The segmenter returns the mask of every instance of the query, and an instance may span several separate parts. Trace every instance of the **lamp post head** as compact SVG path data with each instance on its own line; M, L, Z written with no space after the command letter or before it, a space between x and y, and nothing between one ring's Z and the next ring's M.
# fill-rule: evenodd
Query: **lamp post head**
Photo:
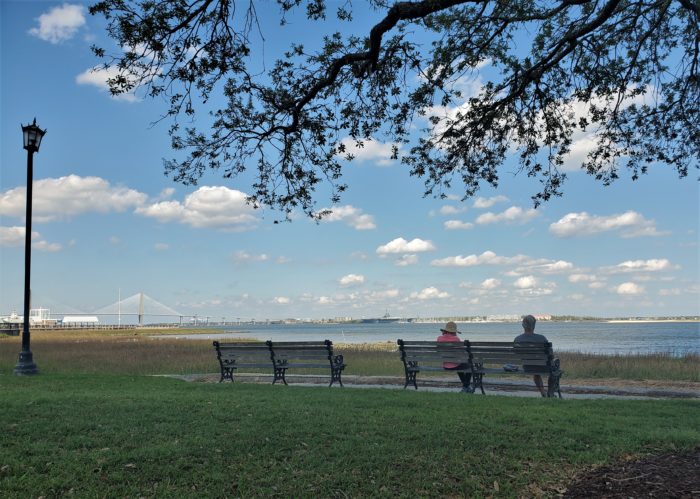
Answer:
M32 125L22 126L24 145L24 149L25 149L31 152L38 152L40 145L42 139L46 131L39 128L36 124L36 119L34 118Z

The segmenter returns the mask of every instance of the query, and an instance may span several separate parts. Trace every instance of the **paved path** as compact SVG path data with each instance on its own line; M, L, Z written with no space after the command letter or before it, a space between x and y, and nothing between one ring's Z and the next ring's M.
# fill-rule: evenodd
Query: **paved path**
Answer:
M562 384L561 388L562 396L566 399L603 399L607 398L626 399L651 399L682 398L700 400L700 391L689 389L676 389L657 387L644 388L636 387ZM535 389L531 380L492 380L484 379L484 388L487 395L500 395L522 397L540 397ZM400 377L343 375L344 386L348 388L358 388L403 389L404 379ZM419 381L419 391L446 392L459 392L459 386L450 378L432 378ZM329 381L328 376L304 375L288 375L287 379L291 386L311 386L326 387ZM207 382L219 382L219 374L197 374L199 375L172 376L186 381ZM241 373L236 373L236 379L243 382L258 383L270 383L271 376ZM406 390L416 391L410 387Z

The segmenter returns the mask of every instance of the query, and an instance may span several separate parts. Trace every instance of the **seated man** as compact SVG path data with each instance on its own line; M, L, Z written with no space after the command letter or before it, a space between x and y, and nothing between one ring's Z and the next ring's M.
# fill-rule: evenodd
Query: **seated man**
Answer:
M536 321L535 317L531 315L527 315L522 319L523 334L518 335L514 340L515 343L521 342L534 343L547 343L548 341L546 337L542 335L534 333ZM544 386L542 378L539 374L533 375L534 382L543 397L548 396ZM523 368L526 373L530 369L538 370L538 366L531 366L523 365Z
M437 338L437 342L462 342L457 336L459 332L455 322L450 321L446 324L445 328L440 330L442 334ZM463 386L462 391L466 393L472 393L473 389L470 387L471 373L461 372L457 372L457 373ZM464 363L444 362L442 367L446 370L450 370L465 369L469 367L468 364Z

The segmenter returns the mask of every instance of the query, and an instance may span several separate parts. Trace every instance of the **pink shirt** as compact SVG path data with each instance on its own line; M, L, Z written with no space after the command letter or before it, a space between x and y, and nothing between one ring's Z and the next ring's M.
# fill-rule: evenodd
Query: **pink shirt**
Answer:
M456 334L448 333L444 333L437 338L437 342L461 342L461 341ZM443 368L455 368L460 365L455 363L449 362L443 362Z

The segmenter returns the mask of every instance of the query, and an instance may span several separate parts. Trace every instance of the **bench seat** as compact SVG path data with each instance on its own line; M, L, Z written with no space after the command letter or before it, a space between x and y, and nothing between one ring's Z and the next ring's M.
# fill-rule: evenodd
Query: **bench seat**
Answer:
M561 399L560 380L563 373L560 368L560 360L554 357L551 343L499 342L480 342L466 341L466 345L470 352L472 360L472 382L474 390L479 389L484 393L483 380L484 375L535 375L546 376L548 385L547 396L552 398L556 392Z
M548 387L547 396L552 397L557 393L561 399L559 382L562 374L559 359L554 357L551 343L475 342L468 340L457 342L417 341L406 341L399 339L398 344L405 371L405 388L410 384L417 388L416 376L422 371L447 372L463 372L471 374L472 391L480 390L484 395L483 379L484 375L539 375L548 377ZM463 365L463 368L446 370L442 365L446 362Z
M214 340L213 345L217 354L217 358L220 364L221 375L220 382L228 379L233 382L233 378L234 372L240 368L253 368L257 369L262 368L268 370L274 366L272 354L268 345L264 343L256 342L222 343Z
M449 372L460 372L471 373L471 363L469 355L463 342L411 341L399 339L398 343L405 372L405 380L404 389L410 384L417 390L417 375L422 371L445 372L444 363L451 363L466 366L459 369L450 369Z
M257 368L272 369L273 375L273 384L280 380L287 386L286 373L288 369L330 369L331 380L329 386L333 385L337 381L342 388L342 372L346 366L341 355L334 355L332 341L326 340L322 342L276 342L268 341L264 343L256 342L225 343L213 342L221 368L221 382L227 379L233 382L233 372L240 368Z
M330 369L331 377L329 388L337 381L342 388L342 371L346 368L342 355L334 355L332 342L328 339L323 342L268 342L274 355L274 375L273 384L280 379L286 386L286 370L291 369Z

